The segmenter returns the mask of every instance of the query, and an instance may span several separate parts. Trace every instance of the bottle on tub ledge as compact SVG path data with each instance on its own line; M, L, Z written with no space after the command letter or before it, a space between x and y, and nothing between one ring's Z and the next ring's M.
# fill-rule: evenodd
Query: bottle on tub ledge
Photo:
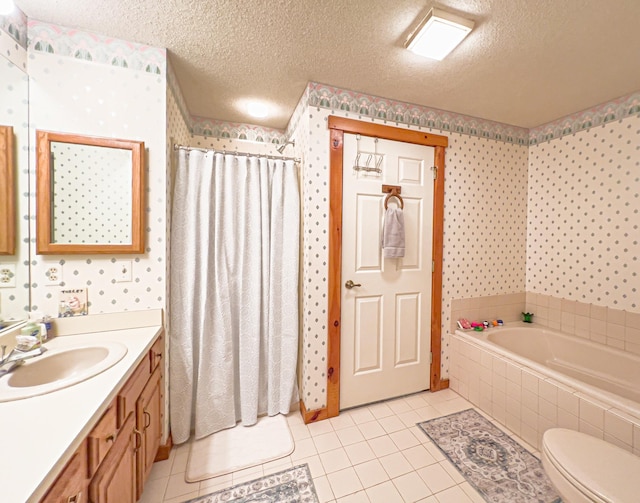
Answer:
M532 323L533 321L532 319L534 315L534 313L528 313L522 312L523 322L528 323Z

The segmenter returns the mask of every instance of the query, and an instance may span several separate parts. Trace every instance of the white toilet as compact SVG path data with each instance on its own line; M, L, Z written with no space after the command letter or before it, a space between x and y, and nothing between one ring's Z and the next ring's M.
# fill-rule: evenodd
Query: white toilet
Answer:
M544 433L542 443L542 462L545 472L562 497L564 503L635 503L640 502L640 458L612 444L576 431L560 428L552 428Z

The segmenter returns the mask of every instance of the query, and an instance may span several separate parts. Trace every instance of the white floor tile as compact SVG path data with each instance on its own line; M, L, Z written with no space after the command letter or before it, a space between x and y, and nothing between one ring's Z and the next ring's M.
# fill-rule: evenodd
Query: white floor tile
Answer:
M204 480L200 482L200 487L199 494L204 495L233 486L233 478L231 473L223 475Z
M299 460L295 465L307 464L311 475L312 479L322 476L327 475L320 456L318 455L313 456Z
M336 433L342 445L345 446L357 443L365 439L360 430L355 425L350 427L349 427L338 430Z
M361 407L359 408L353 409L346 412L352 419L356 425L360 425L360 424L372 421L376 419L371 412L367 407Z
M351 462L344 448L339 448L319 454L319 458L326 474L332 473L343 469L352 466Z
M391 409L386 403L382 402L369 406L370 411L376 419L379 419L395 415Z
M192 492L173 498L165 499L163 503L182 503L190 500L191 499L198 497L200 494L196 491L197 492Z
M316 436L326 434L334 431L333 427L330 421L323 420L325 421L320 421L308 424L307 427L311 435L315 437Z
M412 471L404 475L391 479L396 488L401 495L404 502L409 502L413 503L418 501L431 494L431 492L424 482L416 472Z
M319 501L319 503L327 503L335 499L329 482L326 476L313 479L313 481Z
M468 482L464 482L458 486L464 491L467 496L471 499L473 503L485 503L484 499Z
M356 426L356 424L350 415L345 413L341 413L340 415L329 419L335 431L339 431L338 430L354 426Z
M400 452L398 452L379 458L379 459L385 470L391 479L395 478L399 476L413 471L413 468Z
M397 416L393 415L388 417L382 418L378 420L383 429L389 434L395 432L405 429L406 427L404 424Z
M423 445L417 445L417 446L401 451L405 457L409 462L415 470L436 463L435 459Z
M377 459L376 459L357 465L354 468L362 485L365 489L379 484L389 480L389 477L382 465Z
M337 503L371 503L365 491L359 491L359 492L337 499Z
M397 446L393 442L388 435L383 436L368 440L368 442L371 448L378 458L398 451Z
M155 503L163 501L164 496L169 478L168 476L163 478L150 479L145 483L144 490L139 503Z
M437 493L455 485L456 484L440 464L434 464L417 470L417 472L433 493Z
M317 454L317 451L314 444L313 439L310 438L295 442L295 448L293 452L290 456L292 461L295 464L296 459L297 460Z
M371 503L404 503L402 497L394 485L390 480L386 482L369 488L366 491Z
M352 465L356 465L376 458L375 454L371 448L368 442L359 442L359 443L347 446L345 448L346 453L350 460Z
M342 445L338 437L334 431L331 432L315 436L312 437L318 453L322 453L325 452L342 447Z
M336 499L359 491L363 489L362 485L353 467L347 468L327 475L332 491Z
M160 478L168 478L171 474L171 470L173 462L172 458L166 460L155 462L152 467L148 480L154 480Z
M165 500L169 499L173 499L186 494L199 491L200 483L201 482L191 483L186 482L184 476L184 472L173 475L169 477L164 497Z
M435 494L436 498L439 503L474 503L459 486L454 486L448 489L447 489Z
M461 484L466 480L457 469L450 461L446 460L439 463L445 470L453 480L457 484Z
M386 432L378 422L375 420L364 423L357 425L362 434L364 438L368 440L374 438L386 435Z
M391 439L401 451L415 446L420 445L420 443L410 430L406 429L398 431L388 434Z

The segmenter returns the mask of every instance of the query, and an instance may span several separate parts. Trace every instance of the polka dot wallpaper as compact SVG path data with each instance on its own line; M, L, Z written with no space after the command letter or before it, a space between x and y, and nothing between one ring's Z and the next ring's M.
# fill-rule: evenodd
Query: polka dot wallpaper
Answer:
M56 314L59 286L46 285L46 270L51 264L62 265L62 281L67 288L88 288L89 314L139 310L165 307L166 291L166 220L167 216L166 103L166 77L158 74L106 65L38 51L29 51L31 146L35 145L35 130L39 129L145 141L147 156L145 198L145 253L141 255L93 256L60 256L31 254L31 309ZM132 282L117 282L117 260L127 259L132 261ZM35 154L30 159L32 172L30 193L35 194ZM35 236L35 218L31 216L31 236ZM32 198L31 215L35 215L35 198Z
M527 291L634 312L640 312L640 194L640 116L633 116L530 147L527 237Z

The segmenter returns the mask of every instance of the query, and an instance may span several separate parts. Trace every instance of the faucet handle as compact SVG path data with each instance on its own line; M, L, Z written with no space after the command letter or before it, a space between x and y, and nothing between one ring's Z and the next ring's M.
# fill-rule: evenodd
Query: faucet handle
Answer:
M2 361L4 360L6 351L7 345L2 345L1 348L1 352L0 361Z

